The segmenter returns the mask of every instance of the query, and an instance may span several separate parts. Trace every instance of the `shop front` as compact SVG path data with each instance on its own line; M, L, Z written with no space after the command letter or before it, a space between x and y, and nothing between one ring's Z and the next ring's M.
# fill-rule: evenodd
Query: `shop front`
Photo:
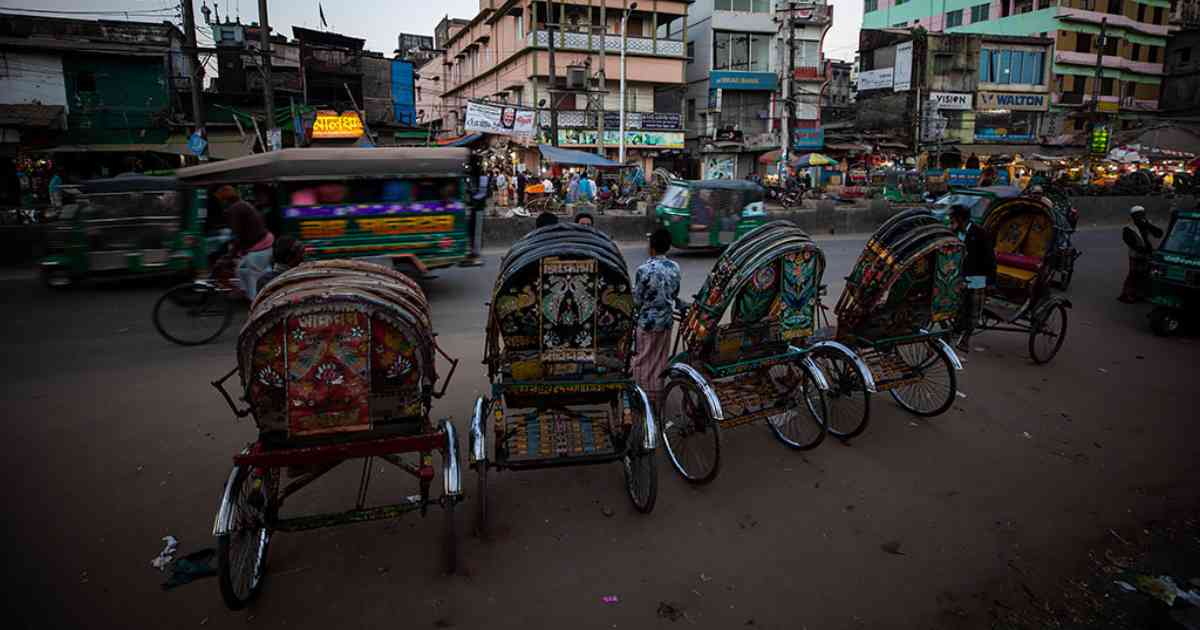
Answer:
M976 101L974 133L974 140L978 143L1036 143L1043 116L1048 109L1050 98L1048 94L1039 92L978 92Z

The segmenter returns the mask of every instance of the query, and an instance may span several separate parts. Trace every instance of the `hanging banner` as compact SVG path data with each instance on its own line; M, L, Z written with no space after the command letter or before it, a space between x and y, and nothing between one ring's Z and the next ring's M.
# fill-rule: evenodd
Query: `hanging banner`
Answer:
M530 136L534 134L535 120L534 110L507 105L476 102L468 102L464 126L465 130L502 135L513 135Z
M793 140L793 148L798 150L807 149L820 149L824 147L825 141L824 132L823 128L801 128L792 130Z
M895 61L893 80L893 90L897 92L908 91L911 87L913 52L913 42L909 41L896 46Z
M890 88L893 86L893 80L894 68L879 69L861 72L858 76L857 90L861 91Z

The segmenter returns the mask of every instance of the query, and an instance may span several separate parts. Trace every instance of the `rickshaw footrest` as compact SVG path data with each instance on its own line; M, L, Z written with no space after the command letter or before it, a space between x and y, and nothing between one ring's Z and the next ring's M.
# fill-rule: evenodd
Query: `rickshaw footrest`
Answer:
M319 514L282 519L273 524L274 530L290 532L310 530L338 525L396 518L406 513L421 510L422 502L420 495L413 495L405 498L401 503L344 511L346 512Z

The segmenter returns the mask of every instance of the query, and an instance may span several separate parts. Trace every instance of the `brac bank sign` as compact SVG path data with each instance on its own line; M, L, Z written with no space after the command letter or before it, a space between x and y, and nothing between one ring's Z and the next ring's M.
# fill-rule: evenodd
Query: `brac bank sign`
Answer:
M1049 95L1044 93L978 92L977 109L982 110L1038 111L1046 111L1048 107Z

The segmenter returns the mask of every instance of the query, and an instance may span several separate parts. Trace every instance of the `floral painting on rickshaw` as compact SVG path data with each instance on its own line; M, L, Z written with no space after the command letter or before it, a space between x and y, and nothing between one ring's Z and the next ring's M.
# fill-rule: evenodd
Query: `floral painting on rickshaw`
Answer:
M952 320L957 316L961 295L959 290L963 249L959 247L946 247L939 251L937 255L932 288L932 321L936 322Z
M371 384L370 412L372 424L401 418L421 415L421 368L417 345L390 323L379 316L371 320L371 352L370 356Z
M780 323L782 337L786 340L804 338L812 335L815 327L815 310L817 301L818 279L818 270L814 260L815 253L811 250L785 255L782 260L783 282L779 303L779 313L771 313Z
M283 324L276 324L256 340L252 361L252 370L251 381L247 384L248 398L253 406L254 415L261 429L266 432L283 431L287 429L286 414L285 362L284 328Z
M368 430L371 426L369 409L370 387L369 361L371 339L367 333L371 322L365 314L355 311L313 313L291 316L286 320L288 329L296 333L289 336L287 342L288 430L290 436L303 436L352 431Z

